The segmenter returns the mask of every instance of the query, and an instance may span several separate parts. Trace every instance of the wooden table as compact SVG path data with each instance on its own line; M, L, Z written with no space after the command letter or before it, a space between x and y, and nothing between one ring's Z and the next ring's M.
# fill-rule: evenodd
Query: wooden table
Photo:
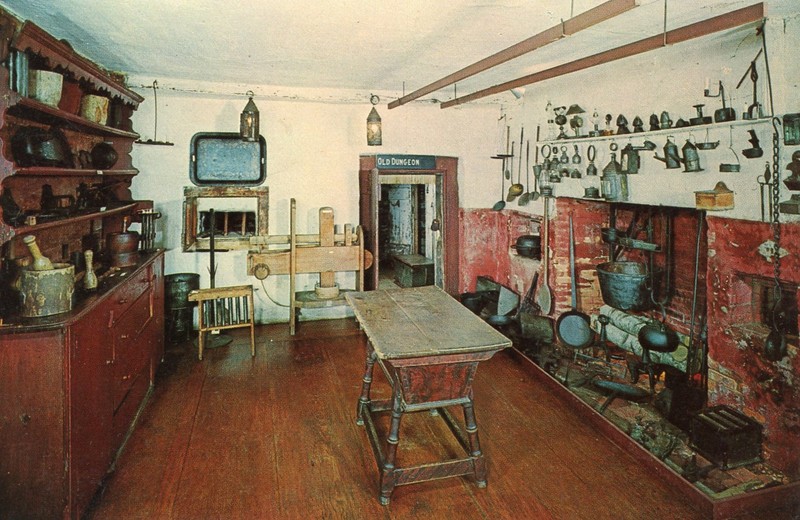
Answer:
M368 339L365 372L357 408L357 424L364 424L380 471L380 503L387 506L395 486L459 475L473 475L478 487L486 487L486 466L480 447L472 394L472 382L479 362L489 359L498 351L511 345L511 341L436 286L348 293L346 297ZM402 468L395 466L402 414L428 410L442 417L468 455L464 458ZM373 370L376 360L392 385L392 399L372 401L369 396ZM378 436L373 415L391 411L391 422L384 448ZM466 434L445 407L460 405L463 409Z

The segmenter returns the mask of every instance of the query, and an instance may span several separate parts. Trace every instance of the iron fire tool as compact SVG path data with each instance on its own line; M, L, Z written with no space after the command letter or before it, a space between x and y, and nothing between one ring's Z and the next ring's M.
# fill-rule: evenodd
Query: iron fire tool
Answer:
M772 206L771 189L772 185L771 180L771 171L769 162L767 162L763 176L758 176L757 180L760 186L761 217L763 222L767 222L767 216L772 214ZM767 197L766 204L765 201L765 192ZM769 208L767 213L767 207Z
M209 237L209 262L210 288L215 288L215 279L217 268L215 260L215 236L216 232L215 225L216 222L215 211L212 207L209 211L210 226ZM222 347L231 343L233 338L222 333L213 334L211 338L205 345L204 348L209 349ZM204 321L208 323L217 323L217 315L221 316L224 312L224 308L221 300L215 299L207 311L211 314Z
M714 122L727 122L736 120L736 113L734 109L726 105L725 93L722 81L720 79L717 94L711 94L707 87L704 91L704 97L715 98L720 96L722 103L722 109L717 109L714 113Z
M743 117L746 119L758 119L764 117L762 105L757 101L757 90L758 74L756 64L757 61L763 52L763 47L751 62L750 65L737 85L737 90L748 76L748 72L753 85L753 103L748 107L748 111Z

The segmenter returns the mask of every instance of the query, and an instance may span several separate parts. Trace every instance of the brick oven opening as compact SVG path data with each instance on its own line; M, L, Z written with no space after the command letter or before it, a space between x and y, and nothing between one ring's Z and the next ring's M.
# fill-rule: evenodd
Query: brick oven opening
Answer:
M216 237L229 237L233 236L242 237L253 236L257 233L256 224L256 211L214 211L214 217L213 228ZM211 211L200 211L200 217L198 223L197 238L205 238L210 236L212 227Z
M214 216L213 223L215 246L218 250L249 250L251 238L268 235L268 188L260 186L256 187L217 186L213 187L185 187L184 191L182 243L184 251L207 250L210 246L210 238L212 226L212 209Z
M734 288L742 303L731 310L736 318L735 322L762 325L770 330L774 324L786 334L792 336L798 336L798 322L796 318L798 314L798 285L782 281L778 292L774 279L743 274L738 276ZM780 311L775 313L776 308Z

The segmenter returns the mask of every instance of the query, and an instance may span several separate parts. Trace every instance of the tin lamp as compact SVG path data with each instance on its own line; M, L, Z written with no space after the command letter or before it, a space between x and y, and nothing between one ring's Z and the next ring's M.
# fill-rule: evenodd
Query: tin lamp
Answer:
M253 100L254 93L248 90L247 94L249 99L240 116L240 135L242 140L249 141L257 141L259 137L259 112Z
M370 146L378 146L382 145L382 126L381 119L375 107L376 104L379 103L380 99L377 95L372 94L370 97L370 101L373 106L367 118L367 144Z

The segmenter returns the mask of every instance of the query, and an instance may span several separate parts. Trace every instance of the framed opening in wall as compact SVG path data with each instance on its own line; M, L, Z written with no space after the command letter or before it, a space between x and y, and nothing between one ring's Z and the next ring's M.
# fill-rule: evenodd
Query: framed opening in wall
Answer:
M184 251L209 250L211 230L213 225L215 244L215 250L249 250L251 237L268 235L268 187L224 187L184 187L184 211L182 241Z

